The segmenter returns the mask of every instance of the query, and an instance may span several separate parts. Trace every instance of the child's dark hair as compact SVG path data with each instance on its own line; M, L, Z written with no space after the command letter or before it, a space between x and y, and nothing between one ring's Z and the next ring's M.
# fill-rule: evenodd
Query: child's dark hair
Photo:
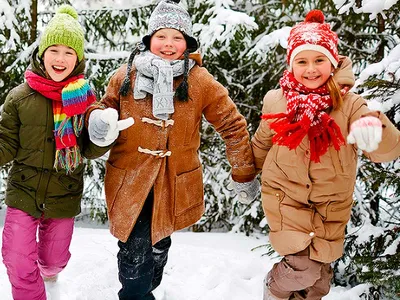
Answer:
M132 66L133 61L135 56L140 53L142 45L141 47L140 43L136 45L134 49L130 55L128 60L127 67L126 75L124 79L120 89L119 92L122 96L127 96L129 89L131 85L130 78L130 74Z
M178 100L184 102L188 101L188 83L189 63L189 51L187 48L184 52L184 67L183 80L177 88L175 94Z

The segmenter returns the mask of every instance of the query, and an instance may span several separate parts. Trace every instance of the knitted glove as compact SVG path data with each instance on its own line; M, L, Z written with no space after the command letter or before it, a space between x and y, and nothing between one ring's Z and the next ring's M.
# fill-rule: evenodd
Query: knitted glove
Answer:
M260 190L260 184L257 178L254 178L253 180L249 182L240 183L232 180L228 187L232 188L234 191L238 196L238 201L243 204L249 204L255 199L258 194Z
M103 147L108 146L114 142L117 138L119 134L119 131L126 129L134 124L134 119L130 117L126 119L118 121L118 111L112 108L108 108L103 110L99 109L93 110L90 114L88 127L89 137L92 142L98 146Z
M375 151L377 149L382 138L382 123L378 118L370 116L366 116L368 117L363 117L356 121L351 124L350 129L350 133L347 138L347 142L350 144L357 144L358 148L364 151L369 152Z

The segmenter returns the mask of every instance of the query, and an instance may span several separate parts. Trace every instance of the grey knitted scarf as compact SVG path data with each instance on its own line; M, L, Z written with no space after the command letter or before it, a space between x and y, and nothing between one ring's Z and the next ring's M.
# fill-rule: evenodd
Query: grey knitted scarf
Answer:
M153 95L152 103L153 105L153 113L154 117L164 120L168 119L169 115L174 112L174 107L173 100L174 96L173 85L173 78L182 75L184 72L184 60L167 61L154 54L149 51L145 51L136 56L134 60L134 65L137 71L136 79L134 89L134 99L144 99L148 93ZM189 70L195 65L195 61L189 58Z

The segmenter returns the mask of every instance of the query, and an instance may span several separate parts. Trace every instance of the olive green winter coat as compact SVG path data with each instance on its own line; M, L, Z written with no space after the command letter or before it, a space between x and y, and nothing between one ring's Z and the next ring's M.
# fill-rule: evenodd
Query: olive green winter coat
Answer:
M80 205L83 189L83 174L85 166L81 164L70 176L63 170L56 171L53 167L55 159L54 120L52 106L52 101L29 87L27 83L23 83L10 91L5 101L0 120L0 165L2 166L9 162L13 162L8 176L5 202L8 206L22 210L35 217L58 218L66 218L73 217L80 213ZM93 149L85 130L78 139L78 144L83 155L89 155ZM44 77L44 73L37 58L31 60L32 71ZM83 73L86 64L82 60L70 76L74 76Z

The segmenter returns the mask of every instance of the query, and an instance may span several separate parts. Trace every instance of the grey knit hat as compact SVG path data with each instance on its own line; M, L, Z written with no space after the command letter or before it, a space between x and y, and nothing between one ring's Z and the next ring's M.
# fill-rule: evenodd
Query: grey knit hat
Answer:
M189 52L193 52L198 48L198 44L197 40L193 37L192 30L192 21L190 16L188 12L182 7L178 4L181 0L162 0L156 7L152 13L150 17L148 27L148 31L147 35L142 38L143 42L148 49L150 48L150 40L152 35L157 31L164 28L170 28L175 29L183 33L187 43L187 47Z

